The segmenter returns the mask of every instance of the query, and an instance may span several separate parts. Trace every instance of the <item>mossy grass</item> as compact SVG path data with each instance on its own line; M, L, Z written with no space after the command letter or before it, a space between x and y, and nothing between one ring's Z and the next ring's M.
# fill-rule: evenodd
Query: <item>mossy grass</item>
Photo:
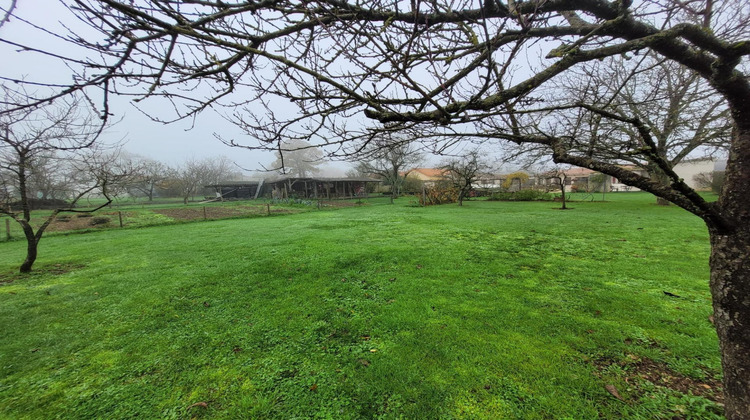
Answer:
M716 382L720 372L716 335L710 322L707 231L699 219L676 207L659 207L647 193L607 194L607 202L578 202L570 212L553 211L556 203L467 201L463 206L413 207L405 196L392 205L361 205L334 211L313 211L281 217L238 219L131 229L114 229L42 239L36 274L21 276L14 273L25 249L21 241L0 243L0 417L15 419L66 418L518 418L529 419L666 418L720 418ZM653 366L700 387L687 391L642 373L643 366ZM620 400L607 389L617 389Z

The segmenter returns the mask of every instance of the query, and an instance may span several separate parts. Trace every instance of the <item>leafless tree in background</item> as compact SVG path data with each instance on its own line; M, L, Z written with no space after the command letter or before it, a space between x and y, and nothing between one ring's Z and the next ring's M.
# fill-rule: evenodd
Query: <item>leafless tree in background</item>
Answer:
M0 113L0 167L3 178L3 202L0 208L0 213L10 217L20 224L27 242L27 257L20 267L22 273L30 272L38 254L38 245L46 229L60 212L89 212L97 210L107 204L91 209L83 210L75 208L76 203L83 197L95 190L101 189L106 198L106 181L97 178L66 197L68 202L56 202L49 215L39 226L33 226L32 215L33 187L40 182L41 162L55 156L71 161L87 150L91 149L104 127L102 122L88 113L86 106L72 96L51 104L25 107L8 112ZM29 99L29 95L3 87L3 102L22 103ZM66 172L70 169L59 165L53 167L48 165L45 170L55 169ZM57 176L64 177L69 174L48 174L43 175L51 179ZM72 189L79 185L77 180L67 185Z
M222 156L199 159L191 159L187 161L181 166L170 170L164 182L166 188L172 191L183 199L184 204L188 204L190 198L195 199L196 194L202 194L204 187L208 185L215 185L225 181L231 180L240 176L233 162L227 158Z
M454 187L459 191L458 200L459 206L462 206L464 200L473 188L473 183L475 183L483 173L487 173L491 170L491 166L478 150L472 150L462 156L450 159L444 163L441 167L445 172L445 176L450 183Z
M384 132L370 141L367 146L353 156L359 159L357 166L357 172L382 179L385 185L391 186L391 193L393 198L399 197L406 178L410 172L418 166L424 159L423 153L408 139L391 132Z
M566 190L566 186L568 178L565 172L565 170L559 167L557 167L541 175L545 180L551 180L554 186L560 189L561 193L561 209L564 210L568 209L567 204Z
M165 164L159 161L138 156L130 156L135 163L134 165L137 169L130 183L127 188L131 196L145 196L148 202L152 202L158 190L161 183L168 178L169 167Z
M303 140L295 139L283 141L276 152L276 159L272 164L271 170L276 170L282 174L294 177L305 178L313 176L320 172L319 166L323 163L323 154L320 149Z
M127 94L138 100L160 96L174 104L174 114L156 118L163 121L190 117L206 109L227 106L227 116L259 141L246 147L276 150L283 140L297 138L335 148L329 154L343 156L356 152L372 135L372 125L394 126L418 133L417 139L437 150L461 139L484 141L484 148L503 141L546 147L555 162L590 168L661 197L703 218L711 237L711 287L717 331L721 345L727 418L742 419L750 410L750 267L746 262L750 249L750 92L748 61L750 54L750 3L734 1L676 1L537 0L504 2L436 1L406 3L376 0L366 2L286 0L281 2L144 0L138 3L110 0L66 0L72 12L102 35L101 39L71 36L67 40L92 52L84 59L69 57L68 63L79 72L74 85L59 88L58 98L77 90ZM702 79L701 88L722 98L716 110L726 107L733 126L725 182L718 203L708 203L675 174L648 122L621 103L609 100L617 88L595 96L571 97L562 89L552 89L553 83L597 60L623 60L648 53L672 68L685 67ZM663 172L663 179L645 177L620 165L626 159L636 159ZM607 133L590 124L600 118L603 127L627 127L633 135L615 143L602 141ZM608 66L588 66L603 80ZM110 113L106 99L99 108L103 117ZM0 38L4 42L23 48L23 42ZM350 117L364 115L375 123Z

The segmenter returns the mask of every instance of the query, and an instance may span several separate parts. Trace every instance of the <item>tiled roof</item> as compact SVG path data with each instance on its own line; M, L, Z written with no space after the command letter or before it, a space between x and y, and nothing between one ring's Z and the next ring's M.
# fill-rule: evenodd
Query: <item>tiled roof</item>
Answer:
M445 174L445 170L441 169L429 168L417 168L410 171L413 172L418 172L423 175L429 177L441 177Z

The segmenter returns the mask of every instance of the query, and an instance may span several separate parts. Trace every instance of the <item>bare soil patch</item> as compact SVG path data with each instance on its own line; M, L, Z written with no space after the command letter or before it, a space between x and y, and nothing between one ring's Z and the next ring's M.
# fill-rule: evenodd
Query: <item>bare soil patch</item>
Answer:
M685 394L690 394L702 397L723 405L724 396L721 382L714 378L703 380L697 380L686 376L672 370L665 364L646 358L630 355L629 360L618 362L606 359L592 361L599 373L613 365L619 365L627 375L624 380L636 389L639 396L645 393L642 389L643 382L647 381L658 387L664 387Z
M104 228L111 227L113 223L117 223L117 213L97 213L93 214L85 213L70 215L59 215L48 227L45 231L52 232L56 232L77 230L97 228ZM110 223L102 223L94 224L94 217L108 217L111 219Z
M22 274L18 272L12 272L0 273L0 284L11 283L17 280L28 278L32 276L51 275L59 275L68 273L78 269L84 268L85 264L65 263L55 263L57 264L40 265L42 266L35 267L31 273ZM21 262L19 260L19 267Z

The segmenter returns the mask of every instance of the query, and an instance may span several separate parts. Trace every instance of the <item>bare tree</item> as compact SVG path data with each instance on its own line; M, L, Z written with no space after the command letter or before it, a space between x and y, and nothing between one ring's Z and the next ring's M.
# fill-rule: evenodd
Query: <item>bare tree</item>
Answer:
M453 186L459 191L458 198L458 203L461 207L464 200L473 188L473 184L479 179L483 172L487 172L491 170L491 166L482 156L478 150L473 150L460 157L451 159L444 163L441 167L445 172L445 176Z
M390 185L393 199L399 197L406 178L410 172L418 166L423 160L423 153L407 139L400 137L396 134L388 132L380 135L371 140L363 150L355 155L360 160L357 166L357 172L382 179L385 185Z
M750 252L750 97L748 61L750 54L750 6L747 2L654 0L641 2L593 0L575 2L564 0L462 3L439 1L405 3L379 0L351 3L344 0L249 2L154 0L123 2L112 0L69 0L71 13L103 35L61 37L93 52L86 60L67 60L72 69L80 69L76 82L59 91L82 90L133 95L139 100L162 95L170 100L175 114L155 118L163 120L190 117L210 107L230 105L229 117L260 142L243 146L274 150L283 139L299 138L336 148L331 154L352 154L372 135L371 129L349 117L363 115L382 124L398 124L438 151L459 141L510 142L538 145L548 150L554 161L594 169L669 201L704 219L711 238L711 290L723 364L727 418L742 419L750 409L750 265L743 263ZM621 60L646 53L696 72L711 92L719 96L733 123L724 187L717 203L708 203L672 171L647 123L621 104L609 103L617 88L593 99L572 97L560 89L550 89L551 82L587 64L611 58ZM630 129L634 135L616 143L602 142L604 131L591 129L594 119ZM667 182L645 177L620 165L629 159L637 159L660 170ZM26 52L40 51L25 46L22 40L4 40ZM592 66L601 75L604 68ZM102 115L107 116L105 99Z
M644 159L642 155L619 152L632 149L632 145L638 143L639 134L636 128L624 120L637 118L651 135L655 145L654 152L669 170L686 158L697 153L710 156L729 148L732 126L726 101L695 71L650 52L624 60L620 57L609 57L600 62L589 63L571 71L557 80L547 98L550 103L557 103L564 107L569 98L560 99L559 92L565 92L580 103L616 114L620 119L612 119L584 107L577 107L557 114L557 119L565 119L563 126L568 128L568 132L559 134L592 139L586 146L589 155L605 159L613 159L634 164L646 170L650 179L668 185L671 181L667 173L654 160ZM659 204L669 204L668 200L657 197ZM549 154L549 147L544 147L540 152Z
M138 156L133 156L131 159L133 160L137 169L134 174L132 181L128 186L130 195L138 195L145 196L149 202L152 202L160 184L167 179L169 169L167 165L159 161Z
M309 143L298 139L294 139L288 141L282 142L276 152L276 159L272 164L273 169L278 171L283 174L301 178L306 178L315 175L320 171L318 167L322 164L323 153L320 150Z
M178 192L185 205L208 185L213 185L238 177L239 174L231 160L223 156L221 157L206 158L201 160L193 159L186 161L180 168L173 168L170 172L166 182L170 188Z
M557 167L543 174L544 178L552 181L554 186L560 189L561 193L561 209L564 210L568 209L566 202L567 199L566 194L566 186L568 179L566 172L561 167Z
M51 152L46 154L42 154L34 158L29 162L28 169L27 186L29 190L27 194L30 197L44 200L69 199L73 194L75 188L76 176L71 170L67 157L63 154L56 152Z
M38 254L38 245L46 229L60 212L92 212L110 203L109 199L102 205L92 209L83 210L75 208L76 203L83 197L97 189L101 189L106 197L106 180L98 178L73 193L68 203L61 206L57 204L46 219L38 226L32 225L32 178L39 178L40 166L33 166L56 154L64 154L67 161L71 162L84 151L91 148L104 127L102 123L86 112L79 99L68 97L59 100L59 104L51 104L47 106L34 106L0 114L0 164L2 168L4 191L3 197L5 201L0 208L0 214L5 214L20 224L27 242L27 254L25 260L20 267L20 272L25 273L30 272ZM3 87L4 101L20 103L30 96ZM61 174L44 174L50 178ZM44 166L49 171L53 166ZM53 168L60 171L60 165Z

